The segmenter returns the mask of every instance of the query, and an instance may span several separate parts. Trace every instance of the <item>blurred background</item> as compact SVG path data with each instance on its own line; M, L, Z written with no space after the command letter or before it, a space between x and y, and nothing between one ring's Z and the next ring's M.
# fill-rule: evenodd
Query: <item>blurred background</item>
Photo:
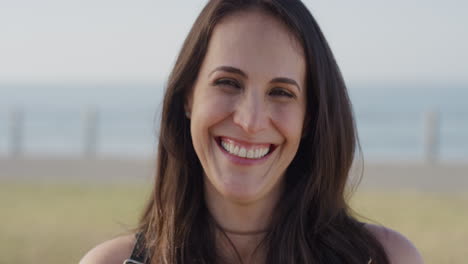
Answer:
M33 263L40 259L49 263L76 263L84 253L99 242L130 231L134 227L151 187L162 94L166 80L184 39L205 1L90 0L72 1L44 0L0 0L0 203L2 222L0 226L0 262ZM351 202L356 211L373 221L398 230L415 243L428 263L465 263L465 248L468 243L468 94L468 20L465 14L468 9L468 1L376 1L366 0L350 2L312 0L303 2L309 7L325 34L346 80L354 109L364 158L363 179Z

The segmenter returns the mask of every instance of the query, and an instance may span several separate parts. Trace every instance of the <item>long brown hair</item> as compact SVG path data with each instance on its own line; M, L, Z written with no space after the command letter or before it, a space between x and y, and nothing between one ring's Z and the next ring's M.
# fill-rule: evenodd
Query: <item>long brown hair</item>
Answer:
M143 233L149 254L147 263L179 264L184 263L217 263L221 262L216 250L214 228L203 195L203 170L193 147L190 132L190 120L185 117L184 102L195 81L205 56L213 29L221 19L233 13L256 9L266 12L284 23L300 42L306 62L307 108L307 124L297 153L286 172L286 188L274 214L271 227L261 244L266 254L266 263L322 263L333 264L344 263L357 264L367 263L371 257L373 264L388 264L389 262L381 244L363 225L353 217L345 199L346 184L358 142L352 109L344 81L326 40L315 20L300 0L211 0L204 8L194 24L184 43L168 81L164 99L160 131L155 184L150 199L141 219L138 231Z

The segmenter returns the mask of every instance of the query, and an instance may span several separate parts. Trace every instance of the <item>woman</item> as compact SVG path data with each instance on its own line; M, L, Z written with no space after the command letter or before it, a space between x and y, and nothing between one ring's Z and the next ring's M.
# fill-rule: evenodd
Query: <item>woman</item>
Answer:
M97 246L84 257L81 263L121 263L132 256L136 262L157 263L358 263L386 264L391 263L422 263L421 257L412 244L401 235L387 228L361 223L352 216L344 198L347 179L354 156L357 140L351 107L344 82L329 47L317 24L305 6L299 0L212 0L207 4L193 26L184 44L168 82L164 102L159 143L157 172L152 196L141 219L137 234L114 239Z

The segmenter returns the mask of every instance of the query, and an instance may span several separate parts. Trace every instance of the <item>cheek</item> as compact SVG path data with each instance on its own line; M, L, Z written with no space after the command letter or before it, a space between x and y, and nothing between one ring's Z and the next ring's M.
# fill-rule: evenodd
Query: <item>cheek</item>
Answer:
M200 133L202 129L207 129L211 126L215 124L225 118L232 111L235 101L230 98L219 93L214 92L207 88L200 91L194 95L192 107L192 111L191 122L193 127L197 131L191 131L194 133Z
M284 105L275 107L272 112L272 120L277 128L283 135L288 142L293 143L299 143L302 135L303 126L304 118L304 110L300 106L296 105L293 106L289 105Z

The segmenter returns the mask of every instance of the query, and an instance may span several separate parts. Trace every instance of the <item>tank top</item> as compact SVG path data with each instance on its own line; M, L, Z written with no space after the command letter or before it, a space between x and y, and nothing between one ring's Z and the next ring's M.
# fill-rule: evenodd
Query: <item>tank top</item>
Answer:
M136 236L136 240L135 245L132 251L130 258L125 260L122 264L145 264L144 261L146 260L147 254L147 250L144 245L144 239L143 234L139 233L138 233L134 236ZM372 258L371 257L367 263L368 264L372 264L373 262Z
M147 251L144 245L144 237L142 233L138 233L135 235L136 239L135 245L132 251L130 258L125 260L122 264L143 264L146 259L147 255Z

